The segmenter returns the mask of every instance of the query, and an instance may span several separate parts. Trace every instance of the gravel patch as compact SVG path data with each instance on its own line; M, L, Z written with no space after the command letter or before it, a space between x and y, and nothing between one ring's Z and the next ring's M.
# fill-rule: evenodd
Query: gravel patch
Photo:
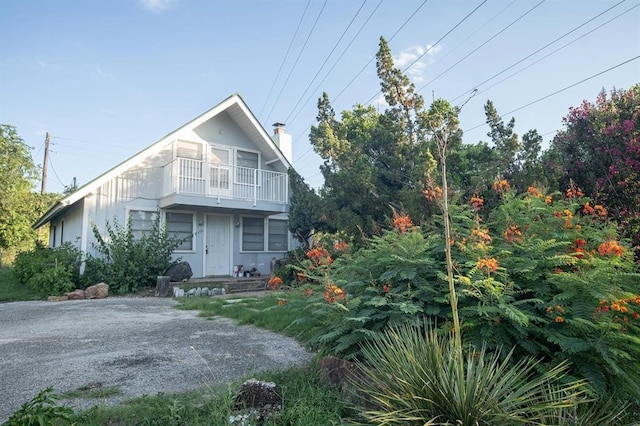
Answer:
M0 423L4 422L13 412L43 389L51 385L58 394L88 386L120 389L120 394L98 399L70 399L63 402L76 408L85 409L96 404L116 404L133 397L195 390L206 384L212 385L232 382L264 370L282 369L309 361L314 356L292 339L251 326L238 326L229 318L200 319L197 311L174 310L177 301L161 298L108 298L104 299L60 302L19 302L0 304L0 369L2 376L0 383Z

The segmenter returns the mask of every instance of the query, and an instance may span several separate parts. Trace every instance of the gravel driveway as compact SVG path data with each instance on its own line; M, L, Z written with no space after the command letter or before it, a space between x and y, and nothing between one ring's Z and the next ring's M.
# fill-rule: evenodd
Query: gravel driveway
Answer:
M97 403L111 404L145 394L154 395L159 392L170 393L196 389L205 384L225 383L249 376L257 371L283 368L310 360L312 356L293 340L276 334L249 326L238 326L226 318L205 319L197 317L197 311L182 311L173 308L178 303L171 299L155 298L109 298L105 299L59 302L19 302L0 304L0 423L4 422L12 413L42 389L52 385L57 394L87 386L117 387L121 395L102 399L75 399L64 401L77 408L86 408Z

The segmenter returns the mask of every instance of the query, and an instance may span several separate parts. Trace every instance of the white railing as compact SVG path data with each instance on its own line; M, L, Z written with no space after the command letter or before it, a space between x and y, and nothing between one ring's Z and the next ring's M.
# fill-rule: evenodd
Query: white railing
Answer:
M164 166L164 179L163 196L177 193L211 197L222 199L233 199L250 201L255 206L258 201L264 201L284 204L288 202L288 177L286 173L282 173L243 167L239 167L183 158L179 158Z

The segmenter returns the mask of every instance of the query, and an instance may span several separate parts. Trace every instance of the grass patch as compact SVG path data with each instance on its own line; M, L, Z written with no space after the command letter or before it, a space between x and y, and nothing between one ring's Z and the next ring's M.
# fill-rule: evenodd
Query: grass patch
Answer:
M89 383L74 390L68 391L61 395L64 398L78 398L91 399L108 398L108 397L120 395L122 392L119 388L115 387L105 387L100 383Z
M14 275L12 268L4 267L0 267L0 302L26 301L46 299L46 295L36 292L29 287L21 284Z
M235 414L234 409L235 398L243 381L205 389L201 391L170 395L162 394L137 398L117 406L97 406L76 415L72 420L78 425L162 425L228 425L230 416ZM315 425L344 424L352 413L349 407L338 394L319 383L315 363L304 366L276 372L267 372L256 374L255 379L274 382L283 401L283 408L279 415L265 425Z
M273 331L294 338L304 344L308 342L310 336L314 335L322 324L314 322L311 315L304 309L308 307L308 297L299 289L285 291L274 291L262 296L251 297L230 297L222 298L198 297L180 298L177 308L185 310L199 310L202 317L222 316L234 319L240 324L248 324Z

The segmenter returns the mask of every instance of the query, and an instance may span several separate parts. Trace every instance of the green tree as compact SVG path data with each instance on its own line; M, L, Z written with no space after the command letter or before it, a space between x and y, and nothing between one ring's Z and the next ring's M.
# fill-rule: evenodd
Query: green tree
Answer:
M30 228L32 224L43 210L49 200L32 192L37 176L38 171L32 160L30 149L18 134L14 126L6 125L0 125L0 177L0 261L9 254L25 249L32 248L36 238L36 232Z
M388 226L390 217L397 211L408 211L418 220L426 216L429 208L422 194L426 178L436 167L426 132L417 118L424 107L423 99L415 92L415 87L401 71L393 66L391 54L385 39L381 38L379 51L377 55L377 71L381 81L382 92L389 106L382 114L372 106L356 105L353 110L342 112L341 119L337 121L326 92L318 102L317 126L311 127L310 140L316 151L325 161L321 168L325 181L321 193L328 223L352 236L371 235Z
M323 219L323 208L319 195L305 182L303 177L296 172L292 167L288 170L291 192L290 198L291 206L289 216L289 229L304 246L305 250L309 248L311 243L311 239L315 232L325 230L327 226Z

